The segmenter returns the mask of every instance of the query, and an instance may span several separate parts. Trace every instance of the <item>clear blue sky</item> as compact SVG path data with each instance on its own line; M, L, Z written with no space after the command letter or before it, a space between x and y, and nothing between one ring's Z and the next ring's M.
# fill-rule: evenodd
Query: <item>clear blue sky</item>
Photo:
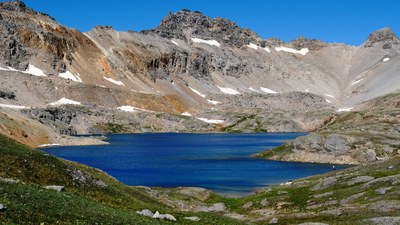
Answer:
M372 31L385 27L391 27L395 33L400 34L400 0L303 0L246 0L242 1L230 0L107 0L94 1L90 0L25 0L26 4L34 9L51 15L61 24L83 31L87 31L97 25L109 25L120 31L132 30L137 31L156 27L169 11L175 12L185 8L193 11L198 10L211 17L223 17L237 22L240 26L254 30L263 38L274 37L287 41L303 36L314 38L329 42L334 42L358 45L362 43Z

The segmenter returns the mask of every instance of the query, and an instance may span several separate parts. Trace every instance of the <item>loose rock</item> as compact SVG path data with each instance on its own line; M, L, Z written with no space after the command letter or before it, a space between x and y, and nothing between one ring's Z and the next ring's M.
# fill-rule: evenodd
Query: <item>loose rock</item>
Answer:
M0 204L0 212L5 212L6 211L6 207L2 204Z
M62 186L53 185L51 186L45 186L44 188L51 190L54 190L59 192L64 191L64 188L66 187Z
M272 218L269 222L269 224L277 224L278 222L278 218L274 218L276 217Z
M192 221L200 221L201 219L199 217L195 216L191 217L184 217L184 219Z

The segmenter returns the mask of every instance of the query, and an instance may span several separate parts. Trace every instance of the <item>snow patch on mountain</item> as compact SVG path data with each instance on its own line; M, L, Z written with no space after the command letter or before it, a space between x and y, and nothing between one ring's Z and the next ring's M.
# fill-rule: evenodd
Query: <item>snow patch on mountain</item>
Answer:
M53 106L64 105L81 105L81 103L76 101L65 98L61 98L61 99L55 102L49 104Z
M221 104L221 102L213 100L207 99L207 101L211 104L216 105Z
M124 105L126 106L117 107L118 110L126 112L135 112L136 110L136 108L128 105Z
M255 45L257 44L251 43L248 45L247 46L247 47L257 50L258 50L259 46Z
M220 47L221 44L219 43L215 40L206 40L198 38L192 38L191 40L196 43L201 43L208 44L208 45Z
M65 79L69 79L76 82L82 82L82 81L79 74L75 75L68 71L67 71L63 73L60 73L58 76Z
M110 82L120 86L125 86L125 84L121 81L117 81L111 78L110 78L103 76L104 79Z
M385 58L384 57L383 62L386 62L390 60L390 58Z
M27 70L23 72L29 74L36 76L46 76L44 72L40 69L31 64L29 64Z
M275 47L275 50L278 52L282 51L296 54L306 55L309 51L309 49L307 48L303 48L300 50L298 50L291 48L281 46L279 47Z
M352 83L351 82L351 86L352 86L362 81L364 79L359 79L357 80Z
M204 98L207 96L203 94L197 90L193 88L189 87L193 92L200 96Z
M268 88L261 87L260 89L264 92L267 93L271 94L275 94L280 93L275 91L274 91Z
M269 48L268 47L264 47L263 50L267 51L269 54L271 52Z
M179 45L176 41L172 40L170 41L177 46L179 46Z
M329 94L323 94L326 96L331 98L335 98L333 95Z
M241 93L234 89L230 88L217 86L220 90L222 92L226 94L232 95L236 95L241 94Z
M188 112L182 112L184 113L180 113L182 114L180 115L187 116L191 117L193 115Z
M43 72L44 71L40 69L31 64L29 64L27 70L23 71L17 70L11 67L7 67L7 68L0 67L0 70L5 71L17 72L21 72L23 73L32 75L41 77L45 77L47 75Z
M348 107L344 108L341 108L336 111L338 112L348 112L352 110L354 108L352 107Z
M197 119L210 124L220 124L226 122L223 120L209 119L205 118L197 117L195 118Z
M15 109L27 109L31 107L16 105L4 104L0 104L0 108L4 108Z

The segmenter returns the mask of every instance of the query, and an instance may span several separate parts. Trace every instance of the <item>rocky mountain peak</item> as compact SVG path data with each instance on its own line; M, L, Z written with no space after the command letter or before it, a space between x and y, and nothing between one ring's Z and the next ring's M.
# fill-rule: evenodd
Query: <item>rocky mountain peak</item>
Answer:
M299 50L303 48L307 48L310 50L318 50L322 48L327 46L327 43L321 42L320 40L314 39L305 38L304 36L301 36L296 39L291 41L290 43L292 47Z
M193 37L197 37L205 39L214 39L226 45L240 47L248 44L251 42L262 45L263 42L259 36L254 32L248 29L244 29L240 27L234 22L227 19L219 18L212 19L198 11L193 12L186 9L184 9L175 13L170 12L166 18L162 20L160 24L157 28L151 30L141 31L145 34L156 34L162 37L171 39L173 38L188 41Z
M395 45L399 45L400 41L394 32L389 28L385 28L378 30L370 34L367 40L364 44L364 47L371 47L375 45L376 44L382 45L383 50L384 49L389 49L393 47Z
M0 2L0 14L3 12L21 12L26 14L35 15L33 16L40 15L45 16L51 20L55 21L55 19L48 15L43 13L40 13L26 6L24 2L23 1L15 0L17 1L4 2Z

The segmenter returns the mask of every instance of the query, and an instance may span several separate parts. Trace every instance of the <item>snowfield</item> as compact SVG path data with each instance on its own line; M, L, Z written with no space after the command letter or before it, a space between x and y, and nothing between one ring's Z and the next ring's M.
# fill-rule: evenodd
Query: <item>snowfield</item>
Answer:
M184 113L180 113L182 114L180 115L187 116L191 117L193 115L187 112L182 112Z
M271 94L275 94L280 93L267 88L262 87L260 88L263 92Z
M197 119L210 124L220 124L226 122L223 120L209 119L205 118L197 117L195 118Z
M136 108L131 106L125 105L126 106L117 107L117 109L125 112L135 112L136 110Z
M348 112L352 110L354 108L352 107L348 107L344 108L341 108L336 111L338 112Z
M232 95L236 95L241 94L241 93L234 89L230 88L217 86L220 90L222 92L226 94Z
M203 94L197 90L193 88L189 87L193 92L200 96L204 98L207 96Z
M17 109L27 109L31 107L16 105L4 104L0 104L1 109L2 108Z
M207 99L207 101L211 104L216 105L221 104L221 102L213 100Z
M179 46L179 45L176 41L172 40L170 41L177 46Z
M23 73L32 75L41 77L45 77L46 75L42 70L38 68L31 64L29 64L27 69L28 70L24 71L17 70L11 67L7 67L7 68L0 67L0 70L5 71L17 72L21 72Z
M106 77L104 76L103 78L108 81L117 85L121 86L125 86L125 84L121 81L117 81L111 78Z
M75 75L68 71L67 71L63 73L60 73L58 76L65 79L69 79L76 82L82 82L82 81L79 74Z
M275 50L278 52L282 51L296 54L306 55L309 51L309 49L307 48L303 48L300 50L298 50L291 48L281 46L279 47L275 47Z
M55 102L49 104L53 106L64 105L81 105L81 103L76 101L65 98L61 98L61 99Z
M222 45L215 40L206 40L198 38L192 38L191 40L196 43L201 43L208 44L208 45L220 47Z
M255 45L257 44L249 43L251 44L247 45L247 47L257 50L258 50L259 46Z

